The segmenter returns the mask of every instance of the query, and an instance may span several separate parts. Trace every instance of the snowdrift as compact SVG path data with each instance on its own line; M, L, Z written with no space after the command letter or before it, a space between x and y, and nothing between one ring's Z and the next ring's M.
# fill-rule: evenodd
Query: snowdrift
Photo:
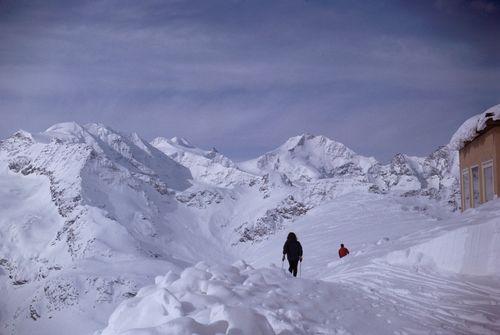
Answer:
M156 277L155 284L142 288L135 297L121 303L111 316L108 325L99 335L196 335L298 335L321 334L378 334L397 333L402 330L415 334L420 325L406 317L394 313L393 303L385 304L374 300L361 292L344 285L313 280L294 278L276 267L255 269L240 260L232 266L215 266L202 263L186 268L179 276L171 272L164 276ZM378 313L372 312L375 305Z
M478 276L500 276L500 218L497 218L481 223L466 226L446 233L421 244L412 247L402 251L397 251L390 253L387 257L387 261L392 264L409 265L418 268L422 267L459 274Z
M103 331L102 335L126 334L131 335L160 334L177 334L181 335L202 334L206 335L225 334L243 334L266 335L275 334L266 317L259 313L256 306L248 306L247 299L252 295L252 291L260 289L266 282L259 277L250 277L244 273L251 268L243 262L239 262L236 267L210 267L204 263L199 263L194 267L187 268L178 276L171 272L164 276L155 277L155 285L143 288L139 291L136 297L123 302L111 316L108 327Z

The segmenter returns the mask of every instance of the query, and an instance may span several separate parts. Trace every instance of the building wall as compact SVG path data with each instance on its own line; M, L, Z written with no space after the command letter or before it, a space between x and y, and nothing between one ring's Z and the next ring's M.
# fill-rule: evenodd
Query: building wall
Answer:
M500 131L500 127L495 127L480 135L461 149L459 154L460 160L460 176L461 190L463 193L462 176L462 171L466 168L470 168L477 165L479 168L480 190L480 202L483 203L485 201L484 196L483 186L482 182L484 178L481 163L491 160L494 162L494 191L496 195L500 194ZM472 176L469 170L470 182L471 180L470 190L472 187ZM462 210L464 207L464 197L462 193Z

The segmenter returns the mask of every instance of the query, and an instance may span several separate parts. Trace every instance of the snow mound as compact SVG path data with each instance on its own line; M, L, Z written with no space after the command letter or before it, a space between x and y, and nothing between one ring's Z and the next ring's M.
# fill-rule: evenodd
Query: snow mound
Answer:
M179 276L171 272L164 276L155 277L155 285L142 288L135 297L123 302L110 317L108 326L101 335L126 334L130 335L159 334L203 334L207 335L224 334L237 334L268 335L275 334L267 319L254 307L246 306L244 298L250 296L254 286L262 286L261 277L252 277L244 273L251 268L243 262L239 262L238 267L210 267L204 263L199 263L194 267L187 268Z
M500 104L497 104L484 112L476 115L470 118L462 124L452 137L450 143L450 147L455 150L460 150L466 143L471 141L478 136L480 132L486 128L488 122L495 121L500 121Z

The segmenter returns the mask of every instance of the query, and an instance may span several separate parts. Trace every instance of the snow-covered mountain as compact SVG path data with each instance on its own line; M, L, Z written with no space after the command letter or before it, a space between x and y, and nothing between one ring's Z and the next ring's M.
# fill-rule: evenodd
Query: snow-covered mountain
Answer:
M1 314L8 331L14 333L33 333L33 327L41 327L52 319L64 318L64 311L76 306L97 306L101 310L109 309L112 302L134 293L136 287L143 284L147 277L156 274L157 267L182 268L194 253L195 246L205 241L198 235L178 238L195 220L179 206L174 194L191 186L189 170L139 138L136 134L123 134L98 124L80 125L73 123L57 124L39 135L20 131L0 143L0 170L2 214L0 221L0 263L2 267L1 279L3 287ZM105 321L99 314L82 316L77 313L74 320L96 327L95 322ZM204 255L220 258L216 251ZM126 275L115 269L128 268ZM26 320L41 320L30 325ZM185 245L186 239L193 241Z
M189 141L183 138L175 137L171 139L167 139L163 137L156 137L150 144L155 147L179 163L185 166L190 170L192 175L195 180L216 186L227 187L242 184L248 184L251 180L255 179L253 175L244 172L238 169L236 165L228 158L221 154L214 148L211 150L203 150L193 146Z
M327 137L305 134L291 138L278 148L255 159L237 164L215 150L203 150L180 138L156 138L149 144L137 134L126 134L100 124L60 123L36 135L20 130L0 143L0 297L0 333L13 334L68 332L80 329L87 333L105 327L112 310L121 302L137 294L138 313L144 313L141 301L152 299L167 286L173 285L174 296L194 293L184 304L169 300L169 321L190 323L184 329L199 329L208 334L229 330L242 320L232 307L224 304L237 304L253 295L245 295L218 302L206 301L197 306L195 302L208 292L204 285L217 288L216 300L226 296L227 287L212 281L223 280L233 290L240 291L259 282L256 278L266 277L276 282L276 272L259 272L241 262L231 268L226 266L240 258L250 259L254 265L269 259L268 249L275 251L287 229L304 229L304 225L326 227L330 220L344 222L345 230L337 231L334 224L329 229L340 235L359 227L375 218L380 226L380 235L394 230L402 234L417 233L416 228L429 229L437 218L446 220L458 208L457 151L451 144L441 147L425 158L398 154L387 164L357 154L346 146ZM282 317L286 321L294 318L262 311L256 301L243 314L254 320ZM300 334L309 333L298 325L291 326L284 321L282 330ZM139 292L139 288L152 283L154 276L170 272L165 278L158 278L154 289ZM174 315L215 323L207 328L185 319L177 320ZM412 229L396 229L392 226L398 219L411 223ZM286 293L281 286L276 290L277 302L285 299ZM120 326L112 322L104 334L115 334ZM276 322L264 323L263 333L270 333L268 325L277 332ZM265 283L255 291L263 296L267 287ZM373 251L359 240L359 250ZM116 321L129 315L116 311ZM217 323L220 318L230 320L229 325ZM319 313L317 318L328 318L329 313ZM385 243L385 236L379 237L376 242ZM195 310L205 317L193 317ZM373 216L364 217L363 208ZM349 220L357 223L349 229Z
M289 139L280 147L255 159L240 163L240 169L259 175L272 172L279 172L294 183L299 184L304 191L309 194L308 198L317 198L321 200L350 192L354 189L366 189L372 192L383 193L394 192L407 196L427 196L446 203L454 209L457 209L458 203L457 197L458 185L456 177L458 160L457 152L448 146L441 147L427 157L413 157L402 154L397 154L388 165L383 165L372 157L367 157L357 154L343 144L322 136L304 134Z
M406 197L416 196L425 197L436 200L451 208L453 210L457 210L460 202L459 195L459 186L457 177L458 173L458 151L450 149L449 144L438 149L426 157L415 157L402 154L396 154L388 165L379 166L371 172L374 183L371 190L375 192L394 192Z
M290 138L282 145L276 149L257 158L246 162L242 162L239 166L243 169L256 174L268 173L274 171L286 174L293 182L309 182L313 180L347 176L366 175L369 171L377 162L374 158L358 155L341 143L332 140L323 136L317 136L309 134L302 134L302 135Z

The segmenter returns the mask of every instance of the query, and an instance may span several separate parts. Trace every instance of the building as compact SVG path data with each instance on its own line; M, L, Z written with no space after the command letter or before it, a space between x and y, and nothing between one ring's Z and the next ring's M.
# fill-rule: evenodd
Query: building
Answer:
M491 113L485 112L481 117L479 124L480 126L476 127L474 132L460 147L459 156L461 179L460 177L461 187L462 211L471 208L476 207L481 204L494 199L500 194L500 120L495 113Z

